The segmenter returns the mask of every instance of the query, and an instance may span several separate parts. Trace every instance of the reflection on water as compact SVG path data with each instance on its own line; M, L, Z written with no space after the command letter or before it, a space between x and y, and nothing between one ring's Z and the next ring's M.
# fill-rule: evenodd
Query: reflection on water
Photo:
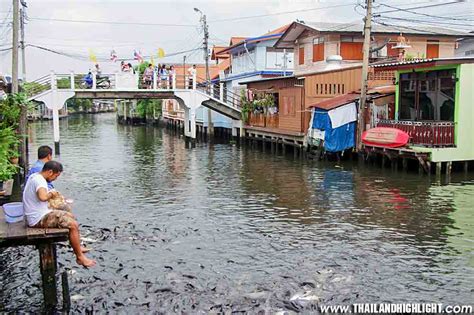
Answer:
M344 304L370 302L434 302L461 304L472 301L474 286L473 230L474 178L461 176L448 185L441 185L425 177L356 165L314 164L230 145L199 144L195 149L186 149L182 137L157 128L121 126L116 124L114 114L75 117L61 122L62 152L60 159L66 168L56 185L65 195L75 199L75 211L81 223L83 235L96 242L87 244L94 248L92 255L100 264L92 270L80 269L75 265L72 253L66 247L59 250L60 268L70 270L70 284L74 311L99 310L149 312L205 312L237 311L248 312L290 310L313 310L316 304ZM0 256L0 311L41 310L41 296L37 254L33 248L6 249ZM31 146L33 152L39 144L51 143L52 131L49 121L33 124ZM293 297L310 290L311 301L301 301Z

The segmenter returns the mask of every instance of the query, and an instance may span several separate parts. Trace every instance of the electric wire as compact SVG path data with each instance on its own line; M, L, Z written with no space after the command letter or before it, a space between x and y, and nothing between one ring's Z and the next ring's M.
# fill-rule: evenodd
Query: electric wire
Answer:
M29 20L38 21L52 21L56 22L77 23L105 24L110 25L126 25L149 26L154 26L177 27L196 27L196 25L190 24L176 24L154 23L132 22L109 21L86 20L73 20L59 19L55 19L36 17L29 17Z

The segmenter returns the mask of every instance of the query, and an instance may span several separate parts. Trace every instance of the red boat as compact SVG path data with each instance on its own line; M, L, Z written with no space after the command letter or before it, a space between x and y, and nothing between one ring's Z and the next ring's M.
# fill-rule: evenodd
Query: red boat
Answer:
M407 133L399 129L386 127L378 127L365 131L362 135L362 142L367 145L392 148L405 146L408 142L410 137Z

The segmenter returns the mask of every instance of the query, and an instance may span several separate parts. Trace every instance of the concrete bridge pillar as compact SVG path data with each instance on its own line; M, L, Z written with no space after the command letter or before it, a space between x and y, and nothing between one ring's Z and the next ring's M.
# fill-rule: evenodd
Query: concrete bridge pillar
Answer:
M185 129L184 127L185 132L185 136L194 139L196 138L196 110L193 108L185 108Z

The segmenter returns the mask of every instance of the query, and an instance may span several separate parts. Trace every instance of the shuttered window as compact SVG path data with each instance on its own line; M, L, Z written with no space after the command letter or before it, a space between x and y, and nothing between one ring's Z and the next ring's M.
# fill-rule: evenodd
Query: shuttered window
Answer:
M299 57L298 59L299 65L303 65L305 64L305 60L304 55L305 55L304 46L300 46L299 49L299 53L298 57Z

